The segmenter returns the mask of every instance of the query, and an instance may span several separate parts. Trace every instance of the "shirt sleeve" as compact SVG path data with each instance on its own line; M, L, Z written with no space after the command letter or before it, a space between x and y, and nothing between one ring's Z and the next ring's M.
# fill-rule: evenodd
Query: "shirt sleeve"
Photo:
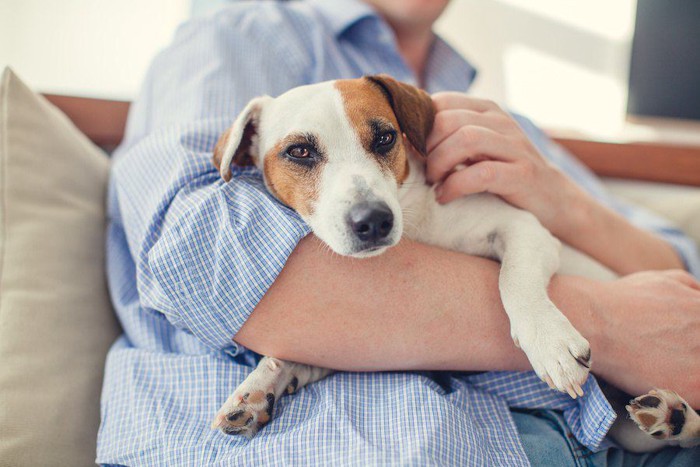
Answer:
M253 168L235 168L230 183L223 182L211 161L212 150L218 138L252 97L265 94L276 95L307 81L305 70L309 57L299 52L303 47L288 47L295 37L294 29L302 26L297 18L286 16L274 5L231 8L216 16L191 22L179 30L172 45L156 58L147 76L141 93L131 110L125 143L115 154L109 193L116 202L118 213L135 264L139 297L142 307L163 314L172 324L191 333L213 349L233 348L233 354L239 350L231 340L280 272L297 243L309 230L296 213L274 200L265 189L259 172Z
M609 193L599 179L591 171L560 145L554 142L529 120L519 115L513 115L531 140L535 144L542 154L599 201L627 218L633 225L655 233L667 241L676 251L684 262L686 269L700 279L700 259L695 242L670 222L654 214L643 208L623 201L616 198Z

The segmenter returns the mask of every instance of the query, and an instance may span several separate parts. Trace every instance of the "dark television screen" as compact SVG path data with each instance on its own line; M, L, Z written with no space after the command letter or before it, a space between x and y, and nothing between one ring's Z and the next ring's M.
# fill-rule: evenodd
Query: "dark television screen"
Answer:
M628 113L635 115L654 116L700 120L700 0L638 0L638 7L631 59Z

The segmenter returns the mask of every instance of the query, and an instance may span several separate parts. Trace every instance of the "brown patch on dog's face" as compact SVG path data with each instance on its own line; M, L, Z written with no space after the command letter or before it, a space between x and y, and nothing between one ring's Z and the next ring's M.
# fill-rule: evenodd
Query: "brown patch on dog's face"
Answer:
M435 117L435 109L430 95L418 88L409 84L398 81L386 74L378 74L363 78L380 89L392 108L402 130L413 147L423 156L427 156L427 150L426 143L433 126Z
M351 80L337 80L335 85L341 94L347 116L353 128L359 137L363 148L378 162L382 169L392 174L400 186L409 175L409 169L406 148L404 147L401 129L393 109L380 89L364 79L353 79ZM393 140L391 144L382 144L389 140Z
M271 193L283 203L298 212L301 216L306 217L313 214L315 205L318 198L318 189L322 170L325 163L325 155L317 140L313 135L303 134L293 134L286 137L267 152L264 161L264 173L266 182ZM303 156L305 150L309 153L308 157L295 158L293 155Z

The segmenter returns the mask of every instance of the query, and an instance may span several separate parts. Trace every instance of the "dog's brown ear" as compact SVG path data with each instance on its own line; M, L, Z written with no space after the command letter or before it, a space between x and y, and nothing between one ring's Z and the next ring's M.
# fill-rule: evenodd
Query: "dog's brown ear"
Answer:
M257 146L254 138L257 133L260 115L265 102L270 98L266 96L255 98L248 103L229 129L222 134L215 147L212 160L218 170L225 181L229 181L232 177L231 168L232 163L239 166L255 166L257 161Z
M386 74L379 74L365 77L371 82L379 86L387 97L400 125L402 131L411 143L423 156L427 155L426 141L433 125L435 115L435 111L431 97L426 92L411 85L398 81Z

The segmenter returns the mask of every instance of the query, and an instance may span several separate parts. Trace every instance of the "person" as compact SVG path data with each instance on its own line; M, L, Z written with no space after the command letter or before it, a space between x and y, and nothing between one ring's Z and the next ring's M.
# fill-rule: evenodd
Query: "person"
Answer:
M604 437L615 416L592 376L585 382L585 397L576 400L551 390L530 371L526 357L513 345L497 288L498 264L406 240L380 257L359 261L328 254L296 214L270 197L256 169L235 167L232 182L223 182L210 160L217 139L251 98L261 94L277 95L297 85L384 72L432 92L438 113L429 144L428 170L443 202L478 191L489 191L534 214L555 234L625 277L609 283L556 275L549 288L553 300L592 344L595 374L634 394L655 386L674 387L696 407L700 405L698 341L700 285L684 268L698 274L700 263L691 241L661 219L612 199L586 169L524 117L511 117L491 103L464 95L477 71L431 30L449 1L389 0L308 0L295 2L236 2L213 15L191 21L180 28L172 44L155 59L129 115L125 141L115 155L109 193L108 278L114 304L125 331L106 359L97 463L131 465L310 464L571 465L641 462L642 458L616 448ZM213 415L253 367L260 353L343 371L277 401L274 420L249 441L209 429ZM646 459L658 463L697 464L698 450L667 449ZM453 175L450 168L478 153L487 159Z

